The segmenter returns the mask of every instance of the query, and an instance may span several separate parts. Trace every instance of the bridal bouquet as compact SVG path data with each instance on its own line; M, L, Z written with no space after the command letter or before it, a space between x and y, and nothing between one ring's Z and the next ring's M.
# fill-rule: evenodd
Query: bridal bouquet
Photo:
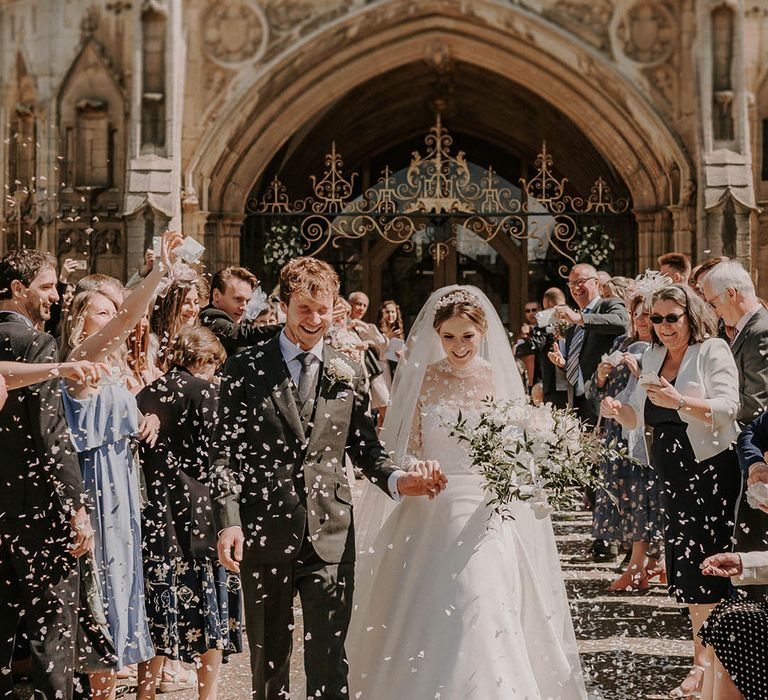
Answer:
M575 492L599 485L594 466L603 459L622 456L612 443L608 444L584 429L583 423L569 410L557 409L549 405L535 406L514 400L504 401L486 399L479 415L479 421L469 419L460 413L456 422L450 426L451 435L468 444L473 467L483 478L485 490L492 496L488 506L504 518L511 518L509 505L513 500L529 501L537 518L543 518L555 511L570 508L573 504Z

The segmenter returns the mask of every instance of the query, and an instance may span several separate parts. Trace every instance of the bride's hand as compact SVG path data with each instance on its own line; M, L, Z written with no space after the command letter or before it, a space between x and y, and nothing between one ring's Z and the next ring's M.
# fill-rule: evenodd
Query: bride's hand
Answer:
M398 492L404 496L428 496L431 500L447 487L447 479L443 473L437 461L427 460L414 463L409 472L400 477L397 482Z

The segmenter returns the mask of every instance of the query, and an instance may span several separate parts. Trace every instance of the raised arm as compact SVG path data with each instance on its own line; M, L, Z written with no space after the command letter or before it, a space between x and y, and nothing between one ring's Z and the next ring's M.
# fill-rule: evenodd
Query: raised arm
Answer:
M106 364L86 361L76 361L60 363L41 363L37 364L3 361L0 364L0 374L5 380L8 389L15 390L54 378L60 377L83 383L91 384L96 383L103 374L108 374L109 369Z
M88 360L94 362L103 362L112 354L119 350L146 311L167 269L169 269L172 249L181 243L182 238L180 234L175 232L168 232L163 236L162 247L163 265L154 265L147 276L129 294L119 310L117 316L71 351L68 358L72 360Z

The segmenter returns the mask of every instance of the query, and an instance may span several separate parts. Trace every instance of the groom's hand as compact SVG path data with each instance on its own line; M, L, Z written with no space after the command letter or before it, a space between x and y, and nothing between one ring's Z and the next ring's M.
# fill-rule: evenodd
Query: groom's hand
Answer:
M430 460L415 463L410 471L398 479L397 484L398 492L403 496L428 496L431 500L447 487L447 479L440 468L439 462Z
M244 537L241 527L236 526L223 529L219 534L217 547L219 562L227 569L236 573L240 572L239 562L242 561Z

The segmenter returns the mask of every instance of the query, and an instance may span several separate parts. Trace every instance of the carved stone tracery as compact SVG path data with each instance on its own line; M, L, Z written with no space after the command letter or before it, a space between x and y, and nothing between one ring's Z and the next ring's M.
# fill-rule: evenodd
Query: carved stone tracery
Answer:
M202 33L205 51L213 60L226 66L235 65L256 60L262 56L265 50L268 36L268 30L266 20L260 8L247 0L226 0L212 5L203 16Z
M618 25L617 34L619 45L624 55L634 62L645 65L660 63L668 59L675 47L677 39L677 24L674 16L664 3L653 0L639 0L630 7Z

